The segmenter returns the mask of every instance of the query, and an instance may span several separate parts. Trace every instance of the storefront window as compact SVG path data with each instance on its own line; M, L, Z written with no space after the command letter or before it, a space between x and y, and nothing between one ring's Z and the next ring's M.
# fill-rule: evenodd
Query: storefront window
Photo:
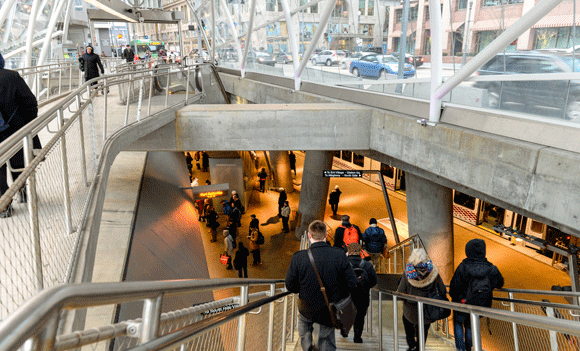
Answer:
M483 32L479 32L478 53L482 50L494 40L497 36L497 32L495 31L481 31Z
M318 13L318 4L314 5L311 8L311 13Z
M375 4L374 0L368 0L368 6L367 15L369 16L373 16L374 14L374 4Z
M266 11L274 11L275 7L275 3L274 0L266 0Z
M461 193L457 191L455 191L454 199L454 203L469 209L474 210L475 208L475 198L470 196L466 194Z
M338 150L333 152L334 156L334 157L341 158L341 152L342 151Z
M458 0L457 3L457 9L459 10L468 8L467 7L467 0Z
M344 151L343 149L342 154L342 159L349 162L352 162L352 152L350 151Z
M353 154L353 163L358 166L363 167L364 167L364 156L354 153Z
M580 44L580 28L577 28L576 33L576 41L574 38L572 27L562 27L558 28L551 28L535 29L535 39L534 48L537 49L562 48L567 48L578 45Z
M394 167L381 163L381 167L380 170L381 174L389 178L394 178Z
M359 0L359 10L358 10L360 14L361 15L365 15L365 0Z

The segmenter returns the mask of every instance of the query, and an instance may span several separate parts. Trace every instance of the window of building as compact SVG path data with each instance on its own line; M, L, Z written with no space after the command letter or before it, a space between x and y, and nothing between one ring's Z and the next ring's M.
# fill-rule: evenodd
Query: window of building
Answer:
M318 4L316 4L314 5L310 8L310 13L318 13Z
M278 8L278 12L283 12L283 8L282 4L280 0L277 1Z
M478 37L479 37L478 42L478 47L477 45L478 52L482 50L494 40L497 36L497 31L480 31Z
M368 0L367 14L368 16L372 16L374 15L374 11L375 1L373 0Z
M339 158L341 158L341 151L339 150L337 150L333 152L333 156Z
M458 0L457 3L457 9L459 10L468 8L467 7L467 0Z
M353 162L356 166L357 165L361 167L364 167L364 156L360 155L356 153L353 153Z
M343 150L342 153L342 159L348 162L352 162L352 153L351 151L347 151Z
M417 20L418 16L418 6L414 6L409 9L409 20Z
M580 45L580 28L577 28L576 33L576 41L574 38L572 27L561 27L559 28L549 28L535 29L535 36L534 49L564 48L574 47L572 46Z
M266 0L266 11L272 12L275 11L275 0Z
M466 194L461 193L457 191L455 191L454 199L454 203L462 206L469 209L474 210L475 208L475 198L470 196Z
M389 178L393 179L394 177L394 167L381 163L381 167L380 170L381 174Z
M359 10L360 15L365 15L365 0L359 0L359 7L358 12Z

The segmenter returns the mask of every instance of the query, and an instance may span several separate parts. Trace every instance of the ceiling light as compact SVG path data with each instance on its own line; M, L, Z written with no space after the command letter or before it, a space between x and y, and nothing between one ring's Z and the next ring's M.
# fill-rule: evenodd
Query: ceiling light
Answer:
M86 0L86 2L110 14L124 20L128 22L134 23L138 22L136 20L127 16L108 6L102 3L98 0Z

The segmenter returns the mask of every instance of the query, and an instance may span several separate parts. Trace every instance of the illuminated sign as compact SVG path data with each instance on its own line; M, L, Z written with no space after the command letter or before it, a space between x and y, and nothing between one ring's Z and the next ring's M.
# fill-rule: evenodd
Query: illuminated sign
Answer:
M198 198L212 198L226 195L226 191L209 191L207 192L197 193L196 196Z
M323 177L332 177L357 178L361 178L363 174L363 170L323 170Z

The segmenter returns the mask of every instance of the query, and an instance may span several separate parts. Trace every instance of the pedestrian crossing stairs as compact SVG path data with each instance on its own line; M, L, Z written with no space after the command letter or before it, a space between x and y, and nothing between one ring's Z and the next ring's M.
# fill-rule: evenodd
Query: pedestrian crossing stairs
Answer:
M336 330L335 335L337 350L342 351L369 350L380 350L379 339L379 310L378 301L373 299L367 313L367 317L364 331L362 335L363 343L354 343L352 330L347 338L342 337L339 330ZM394 328L393 307L392 301L382 301L382 350L394 350ZM453 339L447 338L441 330L437 330L443 323L438 326L437 323L433 323L430 328L427 340L425 346L425 351L455 351L454 343ZM398 350L405 351L408 349L402 322L402 304L399 302L397 319ZM292 335L291 342L287 343L286 351L301 351L300 340L299 333L295 330L293 337ZM317 326L315 325L313 337L316 343L317 337Z

